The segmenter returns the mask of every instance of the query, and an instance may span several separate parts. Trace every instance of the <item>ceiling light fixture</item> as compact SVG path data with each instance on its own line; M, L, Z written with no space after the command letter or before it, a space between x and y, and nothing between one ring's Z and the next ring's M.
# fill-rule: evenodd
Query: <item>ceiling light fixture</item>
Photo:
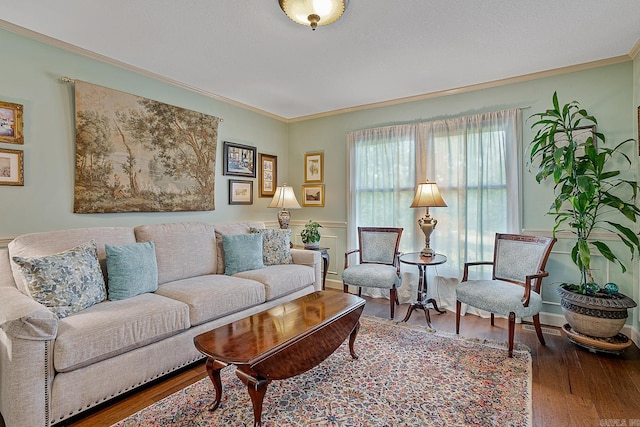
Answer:
M348 0L279 0L280 7L290 19L299 24L309 26L314 30L318 26L322 26L330 24L338 20L342 15L348 4Z

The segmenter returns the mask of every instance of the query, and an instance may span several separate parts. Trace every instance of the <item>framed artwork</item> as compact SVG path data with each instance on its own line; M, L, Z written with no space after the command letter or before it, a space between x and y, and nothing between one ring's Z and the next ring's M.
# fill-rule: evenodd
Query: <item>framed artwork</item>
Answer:
M260 153L259 156L260 163L259 170L259 184L260 188L259 193L259 197L272 197L275 193L277 182L277 156Z
M253 204L253 181L241 180L229 180L229 205L249 205Z
M324 192L324 184L316 184L312 185L302 185L303 201L303 206L314 207L324 207L324 201L325 197Z
M0 185L24 186L24 176L23 171L24 167L23 152L19 150L0 149Z
M23 131L23 105L5 102L0 101L0 142L16 144L24 144Z
M639 105L637 109L638 121L638 153L640 156L640 107Z
M304 179L305 183L319 183L323 182L323 152L316 152L314 153L306 153L304 157L305 169Z
M257 151L256 147L238 144L226 141L224 141L224 156L223 160L224 168L223 175L230 175L256 178L256 157Z

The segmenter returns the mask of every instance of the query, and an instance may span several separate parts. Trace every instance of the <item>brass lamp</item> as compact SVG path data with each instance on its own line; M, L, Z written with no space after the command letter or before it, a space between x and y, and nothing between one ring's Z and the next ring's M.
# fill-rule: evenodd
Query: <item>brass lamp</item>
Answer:
M297 200L292 187L285 184L277 187L273 198L268 207L271 208L279 208L283 209L278 214L278 221L281 229L285 229L289 228L290 218L290 214L286 209L297 209L301 208Z
M431 257L435 255L435 253L430 247L430 237L437 224L437 220L432 218L429 213L429 207L446 207L447 205L443 199L435 182L427 182L429 181L417 184L414 200L411 205L411 208L426 207L426 212L424 217L419 219L418 223L425 236L425 246L420 253L423 256Z
M338 20L342 15L348 3L348 0L279 0L280 7L290 19L299 24L309 26L315 31L316 27L330 24Z

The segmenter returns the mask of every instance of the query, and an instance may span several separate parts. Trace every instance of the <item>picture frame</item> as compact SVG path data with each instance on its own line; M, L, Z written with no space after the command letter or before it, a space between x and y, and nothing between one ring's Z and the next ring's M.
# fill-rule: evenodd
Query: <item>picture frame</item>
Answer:
M311 185L302 185L303 206L310 207L324 207L325 201L325 193L324 184L315 184Z
M638 153L640 156L640 107L639 105L637 109L638 127L638 141L637 139L638 147Z
M253 205L253 181L245 180L235 180L229 179L229 205Z
M0 101L0 142L15 144L24 144L23 129L23 106L20 104L5 102Z
M259 197L273 197L275 193L277 185L277 157L278 156L260 153L259 156Z
M0 185L20 186L24 186L24 164L23 151L19 150L5 149L0 148Z
M306 183L319 183L323 182L324 152L314 152L312 153L306 153L304 156L304 166L305 164L304 181Z
M228 141L224 141L223 148L223 175L250 177L255 178L256 176L256 169L257 151L257 147L233 143Z

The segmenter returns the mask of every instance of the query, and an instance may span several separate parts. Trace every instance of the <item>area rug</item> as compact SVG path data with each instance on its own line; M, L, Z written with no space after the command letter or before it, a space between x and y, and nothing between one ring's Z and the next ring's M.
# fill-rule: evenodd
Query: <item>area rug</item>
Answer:
M320 365L297 377L270 383L264 401L263 426L530 426L532 421L531 398L531 355L525 347L514 349L513 358L508 358L505 346L499 343L466 339L425 329L363 316L355 347L360 359L352 360L346 343ZM220 407L211 413L208 409L214 401L214 391L210 378L205 378L117 423L116 427L146 426L253 426L252 404L246 388L236 376L234 366L222 370L223 395Z

